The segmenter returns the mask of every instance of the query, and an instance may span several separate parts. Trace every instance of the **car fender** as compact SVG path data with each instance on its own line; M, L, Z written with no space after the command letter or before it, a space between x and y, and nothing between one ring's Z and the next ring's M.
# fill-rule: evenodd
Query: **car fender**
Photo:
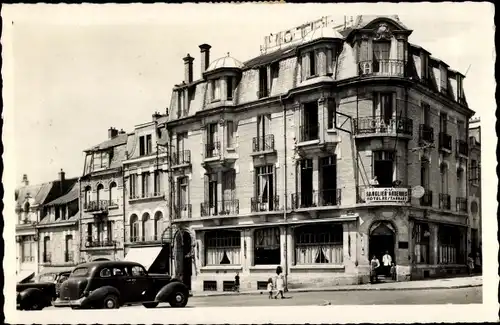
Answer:
M35 299L39 299L44 302L42 304L47 305L49 299L40 289L36 288L29 288L25 290L21 292L20 292L17 298L18 303L23 304L24 302L31 301Z
M120 301L120 295L119 290L112 286L104 286L92 291L91 292L88 296L87 299L88 302L94 302L99 301L105 298L107 295L112 294L117 296Z
M156 295L155 300L156 301L164 302L168 300L171 294L177 290L181 290L184 291L187 296L189 295L189 291L185 284L181 283L183 282L174 281L162 287Z

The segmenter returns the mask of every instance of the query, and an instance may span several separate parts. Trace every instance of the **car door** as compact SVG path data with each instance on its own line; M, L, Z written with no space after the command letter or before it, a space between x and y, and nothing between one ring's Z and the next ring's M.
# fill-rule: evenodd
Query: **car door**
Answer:
M126 267L119 266L115 266L111 268L111 278L115 288L119 290L122 303L128 303L134 301L134 296L133 292L134 288L134 279L130 276L128 271Z
M143 267L138 265L130 266L130 275L133 280L133 296L134 302L149 301L154 299L154 292L151 292L150 287L150 280L147 273Z

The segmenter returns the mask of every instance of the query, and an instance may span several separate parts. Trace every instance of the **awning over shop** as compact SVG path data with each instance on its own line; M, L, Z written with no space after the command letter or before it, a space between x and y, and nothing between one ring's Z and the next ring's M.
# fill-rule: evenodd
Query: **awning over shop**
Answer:
M20 283L27 282L33 278L35 274L35 272L33 271L19 271L17 275L17 282Z
M125 257L125 261L141 263L147 271L149 271L149 269L155 261L162 250L161 246L157 247L145 247L131 248Z

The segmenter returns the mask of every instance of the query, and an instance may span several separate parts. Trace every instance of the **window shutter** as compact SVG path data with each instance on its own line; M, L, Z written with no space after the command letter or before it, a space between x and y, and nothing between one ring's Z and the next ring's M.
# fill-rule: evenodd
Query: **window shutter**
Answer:
M371 56L369 56L368 41L365 40L361 42L360 47L360 52L359 59L360 57L360 62L371 60Z

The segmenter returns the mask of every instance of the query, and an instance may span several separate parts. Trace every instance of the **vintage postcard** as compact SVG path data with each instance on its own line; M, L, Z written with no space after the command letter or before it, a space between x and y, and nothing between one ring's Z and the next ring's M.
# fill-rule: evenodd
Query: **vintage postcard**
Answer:
M4 109L4 230L5 312L7 323L300 323L461 322L498 321L497 201L494 64L495 60L493 6L479 3L319 4L251 3L243 4L3 5L2 68Z

